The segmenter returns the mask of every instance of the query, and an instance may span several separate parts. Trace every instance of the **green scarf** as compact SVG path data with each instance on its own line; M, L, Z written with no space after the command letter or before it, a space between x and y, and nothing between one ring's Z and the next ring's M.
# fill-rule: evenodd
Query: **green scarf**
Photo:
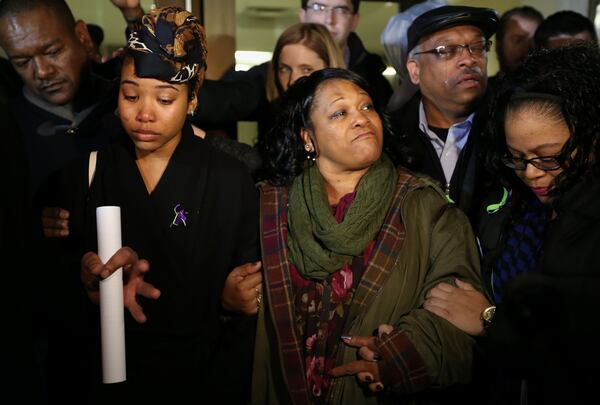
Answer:
M354 200L350 206L342 222L338 224L332 214L326 193L322 176L315 165L307 165L302 173L293 182L289 190L288 227L289 231L287 241L290 259L304 278L310 279L323 280L347 263L351 263L353 257L359 256L379 232L391 204L397 177L397 172L393 164L387 156L383 155L380 159L372 165L359 182Z

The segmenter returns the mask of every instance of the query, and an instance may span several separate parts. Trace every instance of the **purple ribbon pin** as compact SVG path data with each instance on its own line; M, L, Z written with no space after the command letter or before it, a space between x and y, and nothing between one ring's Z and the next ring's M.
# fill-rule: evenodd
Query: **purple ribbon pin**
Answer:
M189 214L182 206L179 202L174 208L175 216L170 226L170 227L177 226L181 223L185 226L187 226L187 218L186 214Z

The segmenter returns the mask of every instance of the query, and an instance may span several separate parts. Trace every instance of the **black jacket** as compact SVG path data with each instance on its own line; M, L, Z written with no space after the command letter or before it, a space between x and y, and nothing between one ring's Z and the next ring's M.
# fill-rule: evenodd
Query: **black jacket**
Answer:
M350 56L348 65L348 69L358 74L368 82L375 98L374 102L378 103L384 110L393 92L393 89L388 81L382 74L386 66L381 57L367 51L362 42L356 33L352 32L349 36L347 42Z
M33 104L25 96L21 95L11 101L11 107L17 121L20 130L24 136L26 148L32 179L32 193L35 195L50 175L80 157L85 156L92 150L96 150L109 142L111 137L118 131L121 125L119 120L115 113L117 103L118 81L105 78L92 74L83 81L74 103L75 107L75 123Z
M413 171L425 174L433 178L445 189L445 176L440 161L434 148L426 134L419 129L419 106L421 99L421 94L417 93L402 109L389 113L393 133L392 140L388 143L392 149L399 150L404 147L410 156L407 166ZM481 185L486 177L486 173L479 160L479 139L482 129L483 123L478 113L475 118L466 143L460 154L450 183L449 196L469 217L473 223L476 216L479 203Z
M596 386L600 373L595 365L600 361L600 352L597 342L600 337L600 328L594 320L600 283L600 267L596 250L600 244L600 213L597 208L600 200L600 179L588 175L561 197L555 208L557 215L548 225L539 259L539 272L518 276L508 284L504 300L498 307L492 324L481 346L487 358L489 373L497 373L485 403L497 404L517 403L523 394L530 404L563 403L598 403L600 399ZM492 265L501 253L504 242L502 236L511 225L513 216L519 215L519 196L515 195L495 213L485 213L485 204L500 202L502 193L500 188L489 193L489 201L483 204L478 235L484 255L483 262L484 283L490 292ZM522 380L526 380L526 389L522 390Z
M249 393L255 317L234 316L227 322L222 322L221 295L225 279L233 267L258 260L258 195L245 166L234 158L213 148L205 141L193 135L191 127L185 126L180 143L174 152L156 188L149 195L137 167L133 143L123 131L117 140L99 151L93 183L88 187L88 159L81 159L56 177L56 189L62 205L70 210L72 249L66 253L80 257L82 251L96 250L96 230L95 207L113 204L121 208L122 245L131 247L150 263L151 269L144 278L161 290L161 298L154 300L137 297L149 321L138 325L125 310L127 353L127 382L122 384L122 397L149 403L185 403L210 389L224 403L245 403L240 397ZM91 397L96 390L113 400L112 395L120 395L94 383L101 381L97 362L84 358L76 363L71 357L76 354L97 353L97 339L88 339L88 348L62 347L62 354L76 366L82 367L78 377L84 389L88 383ZM90 331L98 327L98 307L88 305L87 312L81 314L82 321L90 322ZM185 209L185 223L173 226L173 207L176 203ZM73 394L63 386L58 386L64 396ZM61 375L74 373L74 369L67 369Z

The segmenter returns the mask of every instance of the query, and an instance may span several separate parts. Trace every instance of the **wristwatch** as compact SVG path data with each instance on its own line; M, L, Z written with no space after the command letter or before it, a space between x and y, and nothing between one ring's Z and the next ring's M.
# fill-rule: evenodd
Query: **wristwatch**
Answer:
M480 317L483 323L484 330L485 329L487 329L491 324L495 313L496 307L497 306L492 306L485 308L482 312Z

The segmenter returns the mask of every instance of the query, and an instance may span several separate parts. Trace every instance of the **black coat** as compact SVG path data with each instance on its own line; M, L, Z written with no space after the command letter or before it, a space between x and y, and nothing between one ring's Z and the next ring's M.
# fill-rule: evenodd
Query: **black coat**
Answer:
M600 267L596 250L600 245L600 213L597 208L600 200L600 179L588 175L562 197L555 208L557 215L548 225L539 259L539 272L519 276L509 283L503 303L499 306L486 338L481 340L489 373L498 373L495 380L490 376L488 380L496 381L489 386L489 404L516 403L521 395L526 395L530 404L563 403L598 403L600 399L597 389L597 382L600 377L597 365L600 360L600 350L597 343L600 338L600 328L595 320L598 292L600 288ZM480 224L480 239L484 252L484 280L489 289L492 266L502 249L502 235L511 224L512 215L518 215L518 197L494 214L485 214ZM497 202L501 193L495 192L489 201ZM526 381L526 389L522 391L522 380Z
M186 403L205 396L209 390L226 403L241 403L249 388L255 317L233 316L224 323L220 303L225 279L234 266L258 260L258 196L246 167L239 161L211 147L203 140L192 134L191 127L186 126L181 140L155 189L149 194L136 164L134 147L128 136L122 133L118 141L99 151L94 179L88 191L88 160L84 159L60 176L57 186L63 199L60 205L69 208L74 252L96 249L95 207L114 204L121 207L122 245L131 247L150 263L150 270L145 279L161 290L161 297L157 300L139 299L149 320L141 325L134 321L126 310L127 381L119 394L146 403ZM174 208L177 204L186 211L186 224L173 225ZM88 317L97 323L97 307L88 310Z
M40 276L43 271L42 263L38 262L39 252L32 246L40 237L39 217L32 215L29 172L22 134L18 130L17 126L6 105L0 102L0 115L3 155L0 161L0 172L3 196L0 200L0 251L5 261L3 282L6 287L2 295L2 319L10 333L4 333L4 343L7 347L3 355L3 362L11 371L3 389L5 397L16 395L23 401L38 403L44 400L39 368L34 357L34 346L37 329L36 322L41 309L34 300L40 293ZM13 267L8 263L20 263Z
M35 105L22 95L11 101L11 107L20 129L24 136L32 180L32 192L35 196L38 192L45 193L45 181L49 176L78 158L85 156L92 150L96 150L109 142L111 137L120 129L120 122L115 113L117 102L118 81L108 79L92 74L83 81L76 99L72 102L75 106L76 122L72 122L52 112ZM43 200L43 195L36 197Z
M13 150L11 156L16 159L22 151L28 169L11 175L14 181L21 175L26 181L19 183L21 189L26 186L27 198L20 207L34 219L34 238L27 247L28 263L34 263L31 270L35 277L30 296L34 313L34 342L36 346L36 373L43 382L40 390L49 403L81 403L83 396L87 394L85 383L87 360L84 354L87 343L95 337L87 332L85 317L88 301L82 289L78 271L80 258L68 253L72 248L72 241L41 237L40 208L59 206L53 177L62 170L80 158L108 143L120 126L119 120L114 113L116 107L118 82L100 77L94 73L86 71L79 91L73 103L77 119L74 123L33 103L22 95L11 100L10 106L23 141L23 151ZM9 129L10 125L7 120L3 120Z
M414 172L425 174L437 181L444 190L445 188L445 176L438 156L428 137L419 129L419 106L421 99L421 94L417 93L399 110L388 113L393 133L392 138L388 143L390 147L395 150L406 149L410 159L406 166ZM473 223L476 218L481 196L481 188L487 175L479 159L479 139L483 124L482 120L477 113L475 118L466 143L459 156L450 184L449 196L469 217Z

